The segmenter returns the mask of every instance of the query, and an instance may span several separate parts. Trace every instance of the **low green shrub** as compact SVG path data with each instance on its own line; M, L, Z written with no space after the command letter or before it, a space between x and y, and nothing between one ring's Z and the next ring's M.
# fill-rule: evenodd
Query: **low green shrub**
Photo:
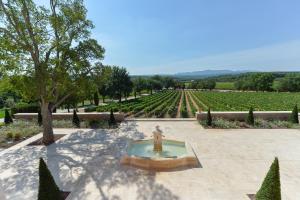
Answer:
M12 139L13 137L13 133L11 132L7 132L6 135L7 140L8 139Z
M19 133L15 133L14 138L15 141L19 141L21 138L21 134Z
M267 121L260 118L258 118L254 120L254 127L257 128L273 128L272 123L269 122L271 121Z
M98 107L93 105L89 106L85 108L84 107L84 112L95 112Z
M53 120L53 127L56 128L75 128L75 127L71 121L69 120Z
M109 128L109 126L108 121L104 120L93 120L89 121L85 121L84 124L85 122L85 127L88 128L96 129L103 128Z
M239 122L237 121L231 121L225 120L221 118L219 118L215 119L212 123L212 126L215 127L224 129L239 128L240 126L239 127Z
M18 134L22 137L27 137L40 133L42 130L42 128L37 125L34 121L29 121L17 120L13 123L8 125L1 128L1 133L5 134L4 135L10 134L12 135L11 137L12 139L14 135Z

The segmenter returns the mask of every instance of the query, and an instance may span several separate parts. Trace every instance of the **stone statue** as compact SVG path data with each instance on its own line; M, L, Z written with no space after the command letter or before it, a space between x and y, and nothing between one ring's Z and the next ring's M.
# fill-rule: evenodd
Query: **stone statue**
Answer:
M154 148L152 149L156 152L161 152L162 150L162 137L165 137L162 135L162 131L159 128L159 126L156 126L156 130L153 133Z

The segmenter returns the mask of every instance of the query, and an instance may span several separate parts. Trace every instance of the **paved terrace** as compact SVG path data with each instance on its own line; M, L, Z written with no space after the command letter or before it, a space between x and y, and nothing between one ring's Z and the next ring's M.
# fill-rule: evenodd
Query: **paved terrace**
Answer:
M254 194L259 187L275 156L279 156L283 200L300 199L300 130L288 130L284 129L270 130L203 130L196 121L130 121L122 124L119 130L56 129L54 133L64 133L69 134L48 147L36 146L24 146L28 140L10 149L0 152L0 190L5 193L6 199L12 200L29 199L36 199L38 184L38 162L41 155L45 160L61 190L72 191L67 200L94 200L98 199L129 200L141 200L152 199L177 200L181 199L192 200L200 199L211 200L249 200L247 194ZM190 141L203 167L185 170L168 172L150 172L119 165L121 153L130 138L136 139L147 138L154 129L159 124L166 138ZM41 134L34 137L41 137Z

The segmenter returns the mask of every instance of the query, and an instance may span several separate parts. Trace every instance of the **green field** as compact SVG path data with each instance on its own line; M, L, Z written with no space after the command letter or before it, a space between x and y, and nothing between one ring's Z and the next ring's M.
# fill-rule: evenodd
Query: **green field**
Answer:
M169 117L194 117L194 113L199 110L206 110L209 108L214 111L248 111L251 106L258 111L291 111L296 104L300 104L300 93L288 93L266 92L227 92L207 91L169 90L156 93L155 94L119 103L111 103L105 106L93 107L91 111L106 112L111 110L124 112L127 116L140 117L156 117L160 118Z
M234 82L216 82L216 86L215 89L229 90L233 90L235 89L234 84Z
M300 104L300 93L288 93L266 92L208 92L204 92L194 92L194 97L203 104L202 108L205 110L209 106L212 110L219 111L243 111L248 110L252 106L255 110L264 111L292 110L295 104Z

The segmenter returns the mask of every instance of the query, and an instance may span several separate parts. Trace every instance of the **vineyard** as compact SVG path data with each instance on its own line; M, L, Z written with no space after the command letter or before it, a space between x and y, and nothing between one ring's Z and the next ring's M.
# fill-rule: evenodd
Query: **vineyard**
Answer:
M90 112L94 111L101 112L107 112L111 110L115 112L119 111L125 113L127 117L156 118L187 118L194 117L196 112L199 110L203 111L209 108L214 111L247 111L251 106L256 110L266 111L277 110L291 110L296 103L300 104L300 93L282 93L260 92L225 92L203 91L175 90L163 90L165 91L158 92L152 95L141 97L142 98L133 99L119 103L113 102L106 105L86 109L86 112Z

